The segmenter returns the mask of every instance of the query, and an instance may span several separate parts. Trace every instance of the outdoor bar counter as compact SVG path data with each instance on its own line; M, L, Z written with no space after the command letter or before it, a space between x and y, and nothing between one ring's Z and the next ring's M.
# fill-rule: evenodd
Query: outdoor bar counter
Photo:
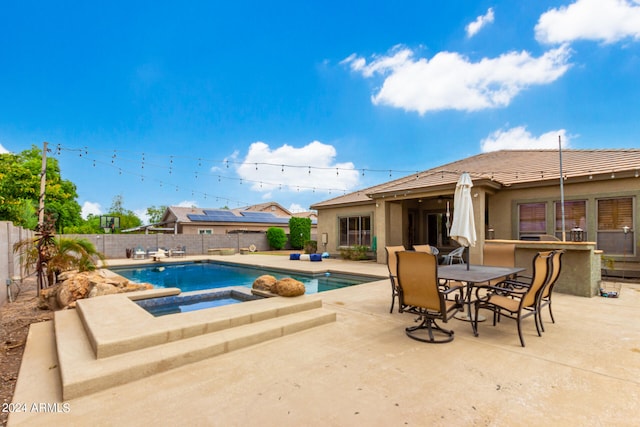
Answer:
M515 266L526 268L525 275L532 275L532 259L537 252L559 249L564 249L565 253L562 258L561 274L554 288L555 292L587 297L592 297L599 294L601 275L601 251L597 250L595 242L534 241L508 240L486 240L484 245L515 244Z

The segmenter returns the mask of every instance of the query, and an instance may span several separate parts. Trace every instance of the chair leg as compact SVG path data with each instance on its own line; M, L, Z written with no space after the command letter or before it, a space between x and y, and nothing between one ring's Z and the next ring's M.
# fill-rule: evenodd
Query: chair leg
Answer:
M454 331L441 328L435 321L436 320L426 317L425 316L423 322L419 325L405 328L406 335L415 340L428 343L445 343L449 342L453 340ZM422 329L426 329L430 339L421 338L413 333ZM437 340L434 335L434 330L445 336L442 340Z
M523 336L521 329L521 323L519 315L516 321L517 323L517 328L519 337L521 344L522 347L525 347L525 344Z

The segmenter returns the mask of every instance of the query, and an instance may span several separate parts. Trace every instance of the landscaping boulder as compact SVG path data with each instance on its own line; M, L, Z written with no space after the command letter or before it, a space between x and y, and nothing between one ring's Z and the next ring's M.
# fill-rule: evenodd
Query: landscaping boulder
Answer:
M272 287L278 281L275 277L271 275L262 275L256 279L253 283L252 288L269 292L273 292Z
M301 282L292 278L284 278L276 282L274 286L273 285L270 291L284 297L293 297L303 295L305 292L305 285Z
M144 290L153 289L153 286L149 284L139 284L131 282L125 278L119 276L107 277L99 271L76 272L66 272L58 276L61 281L59 284L43 290L40 293L39 302L38 306L41 308L54 310L75 307L75 302L80 299L112 294Z

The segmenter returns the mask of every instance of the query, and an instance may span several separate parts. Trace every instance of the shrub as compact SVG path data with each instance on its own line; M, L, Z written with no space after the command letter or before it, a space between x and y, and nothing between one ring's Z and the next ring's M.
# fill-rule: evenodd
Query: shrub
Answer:
M363 260L367 259L367 253L368 247L364 245L356 245L349 247L340 249L340 254L343 259L358 260Z
M269 244L272 249L279 250L283 248L287 242L287 238L285 233L283 229L276 227L271 227L266 231L266 236Z
M289 219L290 239L290 244L293 249L303 249L306 242L310 240L311 236L311 219L309 218L292 217Z
M317 241L313 240L308 240L307 242L306 240L304 247L305 253L312 254L317 252Z

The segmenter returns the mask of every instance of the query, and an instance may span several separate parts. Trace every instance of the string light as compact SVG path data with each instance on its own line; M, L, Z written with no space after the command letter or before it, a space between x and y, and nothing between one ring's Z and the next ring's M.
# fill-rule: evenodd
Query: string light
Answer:
M139 163L140 170L151 169L167 169L167 166L162 166L162 162L149 161L148 153L139 153L139 160L127 159L127 150L92 151L90 159L87 145L78 149L69 148L57 143L55 154L61 155L65 152L77 152L80 158L90 160L93 167L101 165L112 166L117 169L119 175L125 173L138 176L142 182L147 181L148 176L125 170L121 167L122 163L134 164ZM391 179L395 173L403 173L407 175L404 179L406 180L412 177L417 180L423 178L427 179L438 172L443 180L445 174L459 175L463 171L455 170L444 170L417 172L391 169L343 168L333 166L323 167L316 167L308 165L291 165L280 163L276 164L261 162L253 162L257 171L260 165L280 168L281 173L285 174L285 167L292 169L307 168L307 174L311 175L312 169L323 171L334 170L337 176L341 175L341 170L349 173L360 172L361 176L366 176L367 172L375 173L386 172ZM489 172L471 172L472 179L490 179L509 184L509 180L546 179L552 179L558 175L556 171L546 171L542 170L527 172L512 170L513 171ZM226 159L222 160L213 160L183 156L169 155L169 175L172 175L174 165L174 158L192 159L193 164L202 167L203 161L222 164L228 169L232 163L240 166L246 162ZM282 190L283 184L278 182L254 181L244 178L216 175L219 183L222 179L238 182L242 185L246 182L263 188L267 186ZM286 185L298 192L303 190L322 191L332 194L334 190L345 195L349 192L346 188L322 188L300 185L293 187L287 181ZM566 180L569 176L582 175L587 175L587 171L574 169L569 172L566 168L562 178ZM200 171L192 171L196 179L201 179ZM593 180L593 171L588 170L588 178ZM634 169L634 177L640 176L640 170ZM193 189L191 194L204 194ZM115 167L115 159L118 159L120 167ZM611 179L615 178L615 171L611 171ZM100 161L100 152L102 154L104 161ZM179 191L178 186L175 191Z

